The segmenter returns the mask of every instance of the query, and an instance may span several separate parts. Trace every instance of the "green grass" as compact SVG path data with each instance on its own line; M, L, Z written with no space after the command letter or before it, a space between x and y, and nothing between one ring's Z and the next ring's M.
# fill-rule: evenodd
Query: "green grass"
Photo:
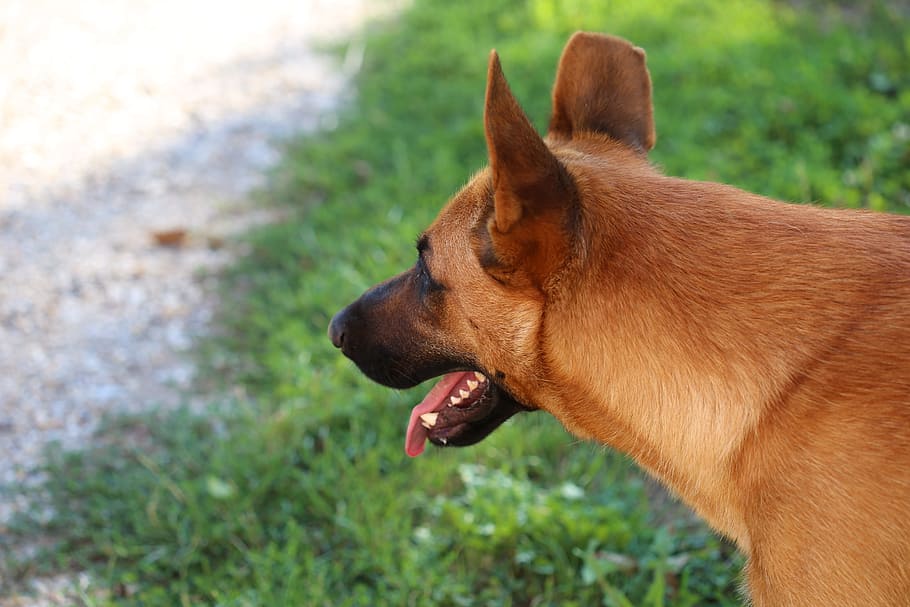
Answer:
M9 539L47 533L58 542L37 558L9 558L0 568L3 578L16 583L37 572L88 567L95 579L83 602L100 605L608 605L736 605L740 561L733 551L678 508L666 505L623 457L594 445L578 443L543 413L519 417L470 450L434 450L414 461L403 456L406 413L422 391L395 392L370 384L329 344L324 332L332 314L367 286L414 263L413 240L446 200L485 159L481 119L487 52L495 45L516 93L537 125L545 125L555 63L568 34L577 29L609 31L646 47L654 85L658 144L651 158L671 174L720 180L780 198L904 212L910 211L910 34L893 7L839 12L835 5L721 0L612 2L537 0L527 2L418 0L395 21L369 28L357 99L343 112L336 130L299 140L290 149L268 197L292 210L290 220L249 234L249 253L225 276L223 335L204 346L206 375L216 386L240 385L248 396L198 415L187 411L109 420L90 450L48 453L48 482L31 498L55 512L48 520L25 516L10 529Z

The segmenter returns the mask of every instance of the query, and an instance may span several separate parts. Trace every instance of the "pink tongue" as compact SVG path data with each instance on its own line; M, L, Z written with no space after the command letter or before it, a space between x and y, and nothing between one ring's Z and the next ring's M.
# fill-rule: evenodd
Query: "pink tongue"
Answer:
M422 401L412 409L407 430L405 450L410 457L416 457L423 452L428 435L427 431L420 422L420 416L430 412L439 411L446 406L446 401L450 393L465 377L469 372L457 372L444 375L430 391Z

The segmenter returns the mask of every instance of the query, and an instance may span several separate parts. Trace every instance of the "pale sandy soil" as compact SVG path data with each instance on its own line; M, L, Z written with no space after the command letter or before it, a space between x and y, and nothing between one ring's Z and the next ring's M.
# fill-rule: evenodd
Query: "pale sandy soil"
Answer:
M362 0L78 0L5 0L0 3L0 439L0 482L13 490L0 500L0 545L3 549L2 521L23 504L14 489L38 478L32 469L50 440L75 448L85 441L105 411L128 411L185 400L194 369L186 352L195 337L206 330L215 306L211 279L202 279L231 257L231 248L222 246L225 236L264 218L248 201L279 157L282 138L332 121L357 57L352 53L346 65L315 50L319 42L349 37L369 14L388 9ZM0 605L70 604L60 589L70 580L37 580L39 598L0 598ZM181 248L156 245L154 233L173 228L187 233Z

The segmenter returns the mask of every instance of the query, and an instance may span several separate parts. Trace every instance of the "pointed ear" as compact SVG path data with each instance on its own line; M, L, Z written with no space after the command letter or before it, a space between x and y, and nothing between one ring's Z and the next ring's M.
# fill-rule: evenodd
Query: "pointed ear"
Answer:
M550 133L559 138L570 138L579 131L591 131L603 133L644 154L653 147L656 139L651 96L651 84L643 50L620 38L598 34L579 32L571 37L564 50L560 61L553 93L553 109L549 127Z
M498 56L494 50L490 56L484 115L484 123L494 190L493 212L486 226L484 259L488 270L496 269L502 276L522 273L539 285L555 260L563 261L562 253L567 239L563 228L567 211L574 202L574 187L568 173L537 132L511 92L502 71Z
M527 214L560 202L564 187L565 170L547 147L514 97L502 71L498 55L495 50L491 52L489 64L484 116L484 125L495 195L495 226L498 232L507 233Z

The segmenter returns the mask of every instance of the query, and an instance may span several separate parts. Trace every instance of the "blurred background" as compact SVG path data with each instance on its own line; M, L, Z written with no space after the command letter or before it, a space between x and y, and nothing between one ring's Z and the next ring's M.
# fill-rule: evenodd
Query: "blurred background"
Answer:
M792 202L910 213L910 5L901 0L840 3L817 0L575 0L215 1L7 0L0 4L0 490L0 605L258 605L629 606L740 605L740 557L619 454L577 440L543 414L519 416L470 450L433 450L413 461L402 449L408 412L426 388L397 392L371 385L324 337L330 316L365 288L414 262L413 240L444 203L486 159L481 119L488 51L496 46L513 90L541 131L546 125L556 61L569 34L580 29L618 34L645 48L653 81L658 143L650 158L668 174L721 181Z

